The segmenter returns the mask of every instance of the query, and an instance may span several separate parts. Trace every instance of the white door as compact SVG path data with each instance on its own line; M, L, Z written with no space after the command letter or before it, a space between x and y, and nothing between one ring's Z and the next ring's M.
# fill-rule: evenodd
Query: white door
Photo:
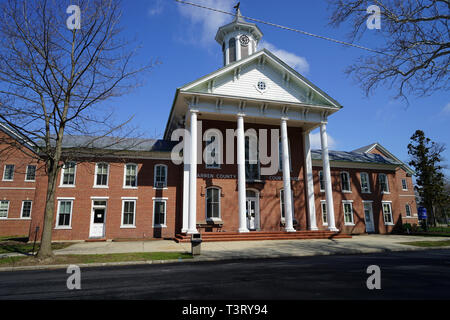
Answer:
M364 202L364 214L365 218L366 232L371 233L375 232L374 222L373 220L373 216L372 203L368 202Z
M105 234L105 229L106 207L106 201L94 201L94 205L92 210L92 214L90 230L90 238L103 238Z
M247 223L247 228L250 230L255 230L256 228L256 199L254 199L248 198L246 202Z

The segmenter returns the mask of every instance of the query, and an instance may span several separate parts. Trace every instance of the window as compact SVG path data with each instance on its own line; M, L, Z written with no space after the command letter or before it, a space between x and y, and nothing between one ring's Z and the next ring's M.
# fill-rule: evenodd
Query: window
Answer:
M406 217L411 217L411 209L409 204L406 204L405 207Z
M285 214L284 197L284 189L281 189L280 192L280 197L281 213L281 217L283 221L285 218ZM292 214L293 219L294 217L294 199L292 189L291 192L291 202L292 210L291 208Z
M168 166L159 164L155 166L155 170L154 187L157 188L163 188L167 187L167 167Z
M122 223L121 227L135 227L135 217L136 201L134 200L124 200L122 206Z
M325 191L325 183L324 178L323 171L319 171L319 177L320 191L323 192Z
M327 205L326 201L323 200L319 203L321 204L322 218L323 225L328 225L327 216Z
M60 228L62 229L71 227L71 218L72 212L73 200L59 200L58 203L58 212L57 223L56 228Z
M229 41L229 63L236 61L236 42L235 38L231 38Z
M208 188L206 191L206 218L209 219L220 219L220 194L221 192L219 188Z
M9 201L7 200L4 200L0 201L0 219L2 218L6 218L5 219L8 217L9 205Z
M406 191L408 190L407 185L407 180L405 179L403 179L401 180L402 184L402 190Z
M125 172L124 187L130 187L128 188L137 187L137 165L135 164L126 164L125 167Z
M29 200L22 202L22 207L21 218L29 218L31 217L32 201L27 201Z
M352 203L347 201L343 201L344 215L344 223L347 225L354 225L353 212Z
M341 188L343 192L351 192L350 183L350 176L348 172L341 172L340 177L341 175Z
M108 186L108 177L109 165L106 163L98 163L96 164L95 177L95 186Z
M383 213L384 221L385 225L392 225L393 223L393 221L391 203L385 202L384 202L382 204L383 209Z
M207 141L206 143L206 147L205 152L206 152L205 156L206 168L215 169L221 168L220 167L220 163L218 163L220 158L220 145L219 148L218 148L210 146L209 145L215 142L217 138L215 135L211 135Z
M252 136L245 136L245 170L246 180L260 180L260 167L257 141L256 137Z
M28 165L26 171L25 181L35 181L36 170L36 166L34 165Z
M364 193L370 193L370 188L369 177L368 173L364 172L362 172L360 173L361 185L361 192Z
M386 174L381 173L378 175L379 179L380 189L382 193L389 193L389 189L388 182Z
M68 185L72 186L76 183L75 182L76 162L68 162L64 164L62 174L62 178L61 185Z
M10 165L6 164L4 168L3 180L6 181L13 181L14 175L14 170L15 166L14 165Z
M156 227L165 227L166 221L166 200L156 199L154 201L154 209L153 226Z

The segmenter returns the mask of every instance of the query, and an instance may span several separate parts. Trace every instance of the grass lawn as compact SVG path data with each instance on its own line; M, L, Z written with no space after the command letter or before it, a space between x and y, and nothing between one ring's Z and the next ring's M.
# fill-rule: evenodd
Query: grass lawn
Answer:
M106 254L75 255L55 255L53 260L51 261L40 262L33 257L9 257L0 259L0 267L25 266L42 265L74 264L99 263L111 262L134 261L165 260L191 259L192 255L188 253L172 252L143 252L141 253L128 253Z
M5 253L21 253L26 254L31 253L33 247L33 243L28 243L28 238L23 236L16 236L12 237L0 237L0 254ZM52 243L52 249L56 250L66 248L74 243ZM39 243L36 243L35 247L35 251L39 250Z
M407 242L403 242L400 244L410 245L420 247L439 247L450 246L450 240L444 240L440 241L423 241Z

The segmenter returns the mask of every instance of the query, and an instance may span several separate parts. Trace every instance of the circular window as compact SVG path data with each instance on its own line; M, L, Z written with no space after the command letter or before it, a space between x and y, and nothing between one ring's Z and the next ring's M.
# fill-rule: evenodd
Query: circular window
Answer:
M245 47L249 44L250 40L248 36L244 35L239 38L241 45Z
M257 85L258 89L262 91L265 91L267 87L265 82L263 81L259 81Z

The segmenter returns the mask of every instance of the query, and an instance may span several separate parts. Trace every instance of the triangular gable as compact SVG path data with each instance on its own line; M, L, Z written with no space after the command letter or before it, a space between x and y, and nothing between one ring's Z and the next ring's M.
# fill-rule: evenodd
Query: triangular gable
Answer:
M230 64L210 74L188 84L179 89L180 91L194 93L212 93L220 95L235 96L238 98L246 98L270 100L280 102L295 103L339 108L343 107L337 102L269 51L266 48L246 58ZM266 86L265 90L258 89L258 81L263 81Z

